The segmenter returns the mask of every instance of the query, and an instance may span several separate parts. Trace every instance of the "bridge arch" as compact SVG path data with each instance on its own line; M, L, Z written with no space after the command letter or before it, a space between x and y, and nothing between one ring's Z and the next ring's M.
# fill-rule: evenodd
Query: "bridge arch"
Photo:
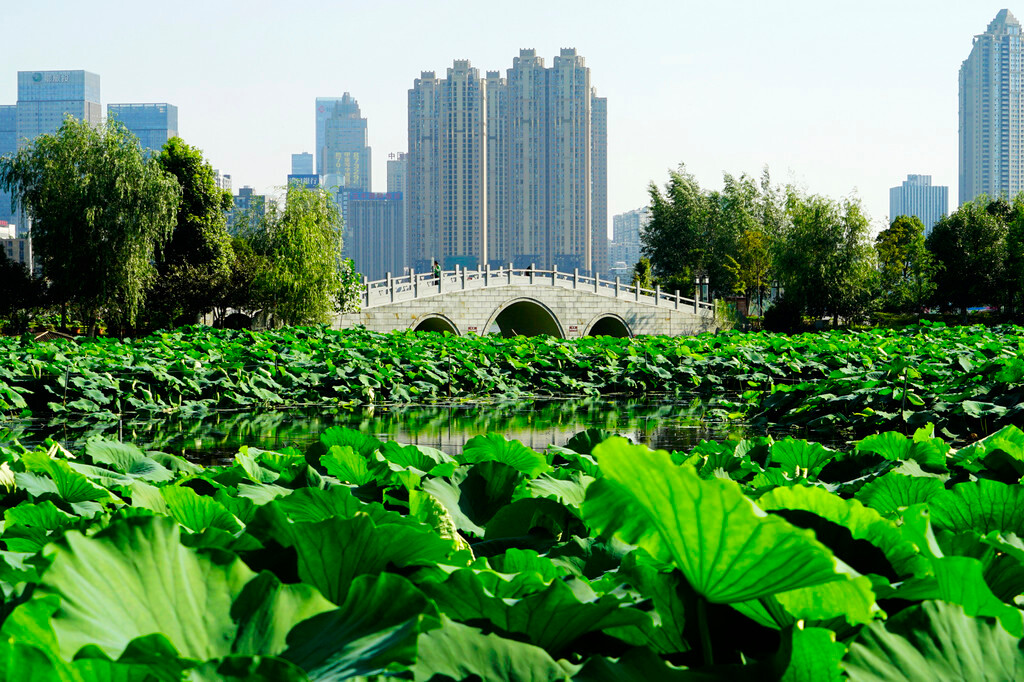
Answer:
M488 332L496 325L501 336L507 338L519 335L529 336L548 335L558 338L565 338L561 325L557 317L549 307L536 299L524 297L508 301L493 312L485 328Z
M456 336L460 335L457 325L447 316L437 313L431 313L423 316L416 320L411 328L414 331L441 332L449 332Z
M588 326L584 332L583 336L608 336L620 338L633 338L633 333L630 327L623 318L616 314L610 313L602 313L595 317Z

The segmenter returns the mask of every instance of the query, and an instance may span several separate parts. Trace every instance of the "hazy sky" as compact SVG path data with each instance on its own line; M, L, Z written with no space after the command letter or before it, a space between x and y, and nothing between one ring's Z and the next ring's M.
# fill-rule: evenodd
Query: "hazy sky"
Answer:
M584 56L599 94L608 98L608 207L610 216L647 204L648 183L664 184L668 170L683 162L705 187L720 187L722 172L758 174L767 163L776 181L797 183L809 191L836 197L856 193L877 225L888 216L888 190L912 173L931 174L935 184L949 185L951 209L957 202L957 73L973 42L1004 4L899 0L747 2L521 0L517 2L309 1L293 3L259 1L85 2L0 0L0 104L15 104L17 70L84 69L101 75L102 103L168 102L179 107L179 135L202 150L215 167L232 175L235 188L250 184L262 192L284 184L292 152L314 151L314 98L352 93L368 121L375 191L384 191L387 154L407 149L407 91L423 69L444 73L454 59L469 59L480 71L509 69L520 48L536 48L549 66L560 47L574 47Z

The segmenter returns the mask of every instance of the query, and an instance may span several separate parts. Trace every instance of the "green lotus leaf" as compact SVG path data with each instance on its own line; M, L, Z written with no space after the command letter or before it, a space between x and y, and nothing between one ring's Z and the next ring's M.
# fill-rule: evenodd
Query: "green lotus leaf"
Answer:
M50 658L39 648L7 639L0 639L0 682L49 682L60 679L58 672Z
M887 432L866 437L857 443L855 452L871 452L892 461L915 460L928 471L946 471L946 457L949 447L940 440L930 436L930 431L926 429L918 432L913 438L909 438L898 432Z
M809 477L816 477L824 466L838 454L834 451L826 448L820 444L792 438L786 438L771 444L769 451L769 463L778 465L789 475L805 475Z
M385 572L378 576L360 576L352 582L351 589L339 608L319 614L297 625L288 635L288 649L280 656L308 670L311 680L343 680L352 677L374 675L405 670L417 660L417 639L423 632L439 626L437 610L406 578Z
M848 563L864 573L889 573L878 569L863 554L863 547L858 547L856 541L863 541L872 545L882 552L889 563L896 578L911 576L927 569L927 561L912 543L903 537L898 527L892 522L881 517L879 513L855 500L846 500L822 488L802 486L775 488L758 499L757 505L766 511L778 511L788 518L787 512L808 512L846 529L854 542L849 544L837 539L835 544L828 543L821 531L817 532L818 539L829 544L830 548L842 559L845 555L840 549L840 543L849 550ZM801 526L807 526L790 517L791 522Z
M551 469L545 456L527 447L517 440L509 440L499 434L492 433L473 437L464 446L462 454L462 461L472 464L489 461L499 462L508 465L530 477L535 477Z
M932 522L936 529L947 530L954 532L974 531L982 535L992 532L1011 533L1024 536L1024 514L1020 514L1024 506L1024 486L1006 484L981 478L977 482L961 483L930 498L929 503L932 513Z
M217 528L232 534L239 534L244 527L240 520L212 497L200 495L190 488L173 485L160 488L160 494L166 504L167 513L183 526L194 533L198 533L210 528Z
M86 442L85 453L94 463L104 464L116 471L131 477L153 482L168 481L174 479L174 473L144 453L136 446L129 443L125 443L100 439L91 439Z
M895 592L895 597L908 600L940 599L946 602L961 605L968 616L985 616L998 618L1007 631L1019 638L1024 636L1024 614L1018 609L1003 603L993 592L985 580L981 561L971 557L948 556L933 559L934 575L917 578L904 582Z
M449 478L433 478L423 482L422 489L433 496L447 509L459 530L477 537L483 537L485 533L484 526L502 509L511 502L517 487L523 479L523 475L513 467L499 462L487 461L468 467L461 467Z
M866 627L851 646L843 664L847 676L855 682L889 682L893 680L906 680L915 682L948 681L979 682L993 680L1015 680L1024 678L1024 651L1018 645L1019 638L1009 633L994 619L968 616L961 606L940 601L928 601L904 610L884 622L876 622Z
M615 535L627 543L639 545L659 560L670 561L681 570L695 591L710 601L724 603L748 600L839 579L833 554L813 538L813 533L796 528L779 517L767 515L742 494L737 483L723 479L701 480L692 468L675 466L665 451L651 451L643 446L632 446L622 439L611 438L594 450L605 476L589 486L583 514L588 524L603 535Z
M41 452L27 452L20 458L26 469L25 473L14 473L19 488L24 488L35 497L49 493L56 495L71 505L80 514L95 513L101 509L98 503L107 503L120 501L107 490L91 481L84 475L72 469L66 460L52 458ZM35 474L38 473L46 474L47 478Z
M95 645L108 656L117 657L134 638L161 632L185 658L202 661L230 654L236 627L230 616L231 603L254 574L236 556L198 553L181 545L178 525L171 519L159 517L127 518L90 537L71 531L51 549L52 562L36 590L36 598L54 595L60 599L60 607L51 620L62 658L69 661L85 645ZM18 638L24 630L4 631Z
M455 570L444 582L425 582L420 586L445 614L461 621L487 620L504 633L518 633L554 655L561 652L576 639L589 632L630 625L650 625L649 617L640 611L623 607L619 599L612 596L599 597L581 581L574 579L568 582L555 580L541 591L512 600L504 597L511 589L504 578L495 574L467 569Z
M451 476L457 465L456 460L442 451L425 446L415 445L402 445L389 440L381 449L381 454L390 465L406 469L411 469L422 474L428 474L436 476Z
M943 482L935 477L917 476L910 476L894 472L890 472L868 482L858 490L854 497L866 506L875 510L884 517L891 518L897 517L903 510L913 505L927 502L930 498L944 490Z
M377 480L377 475L371 469L366 458L349 446L342 446L332 445L326 454L320 458L320 462L330 475L337 477L340 481L364 486Z
M223 659L212 661L189 671L187 679L191 682L230 682L234 680L249 682L308 682L310 679L300 667L288 661L279 658L267 657L230 656Z
M334 446L348 447L365 459L369 458L382 447L381 442L375 438L359 431L342 427L330 427L320 434L320 442L328 449Z
M543 648L492 634L484 634L478 629L442 617L442 627L423 634L419 637L417 659L413 671L416 682L426 682L440 674L456 680L473 678L485 682L506 682L511 679L520 682L551 682L555 680L567 680L576 668L563 661L555 661Z

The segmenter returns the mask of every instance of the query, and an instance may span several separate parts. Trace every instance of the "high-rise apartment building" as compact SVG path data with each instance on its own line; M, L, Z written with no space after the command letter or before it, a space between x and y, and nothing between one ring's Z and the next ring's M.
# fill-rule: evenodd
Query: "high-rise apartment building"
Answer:
M405 265L405 238L403 226L403 195L399 192L378 193L354 192L348 196L348 218L345 229L344 253L352 258L356 271L371 280L383 279L389 274L402 275Z
M371 191L371 150L368 145L367 120L361 116L358 102L347 92L340 98L316 98L317 175L337 177L324 182L329 186L337 186L350 191Z
M651 220L651 216L649 207L644 207L613 216L613 238L608 250L612 270L628 274L632 272L633 268L641 256L641 243L640 236Z
M414 267L421 268L437 257L444 266L512 263L518 267L575 269L588 273L606 267L607 220L606 197L606 100L593 94L589 69L574 49L562 49L549 68L533 49L523 49L503 79L498 71L489 71L483 80L467 61L456 61L446 79L437 79L432 72L424 72L409 94L409 178L407 201L408 244Z
M314 159L312 153L299 153L291 155L291 175L314 175Z
M407 181L407 171L408 165L407 154L403 152L390 153L386 166L387 170L387 193L401 192L405 192Z
M1020 24L1007 9L999 11L984 33L974 37L972 50L961 66L959 74L959 204L970 201L983 194L993 198L1003 196L1012 200L1024 187L1023 169L1024 151L1024 56Z
M125 104L107 104L107 119L120 121L134 135L139 139L143 148L158 153L169 139L178 136L178 108L174 105L163 103L129 103Z
M890 194L889 215L890 221L901 215L918 217L925 226L926 234L930 233L932 228L938 220L948 213L948 186L932 186L930 175L916 175L910 174L900 186L890 188Z
M457 266L476 267L487 261L485 172L486 168L486 121L483 115L485 99L483 81L468 60L456 60L444 79L438 79L433 72L423 72L409 92L409 129L407 218L410 264L418 270L428 269L435 258L445 269Z

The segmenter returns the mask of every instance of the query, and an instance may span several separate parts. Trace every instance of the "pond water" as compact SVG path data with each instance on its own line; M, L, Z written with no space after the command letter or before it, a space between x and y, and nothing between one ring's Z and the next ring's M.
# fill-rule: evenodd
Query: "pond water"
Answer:
M607 398L552 401L529 401L408 406L358 406L350 409L327 407L251 412L219 412L195 418L172 413L155 418L108 422L26 421L0 423L0 441L16 437L27 446L51 437L72 449L92 434L132 442L144 447L207 461L230 457L242 444L270 450L290 446L304 451L326 428L341 426L365 432L380 439L431 446L450 453L460 452L464 443L475 435L497 432L541 451L551 444L562 445L578 432L595 426L656 448L685 451L703 439L722 439L746 434L745 427L708 421L702 401L685 402L675 398L646 398L637 400Z

